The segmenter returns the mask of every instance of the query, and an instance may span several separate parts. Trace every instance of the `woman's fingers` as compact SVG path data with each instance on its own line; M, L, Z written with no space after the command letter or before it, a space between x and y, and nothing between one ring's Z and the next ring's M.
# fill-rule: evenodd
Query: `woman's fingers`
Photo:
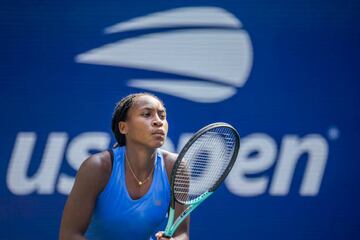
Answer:
M163 237L163 232L161 231L155 234L157 235L155 235L157 238L157 240L175 240L173 238L169 238Z

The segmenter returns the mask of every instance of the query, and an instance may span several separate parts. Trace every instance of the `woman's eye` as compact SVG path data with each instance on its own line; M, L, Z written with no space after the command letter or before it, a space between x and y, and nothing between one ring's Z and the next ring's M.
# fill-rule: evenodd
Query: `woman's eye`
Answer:
M147 117L151 116L152 115L148 112L144 113L142 113L142 116Z

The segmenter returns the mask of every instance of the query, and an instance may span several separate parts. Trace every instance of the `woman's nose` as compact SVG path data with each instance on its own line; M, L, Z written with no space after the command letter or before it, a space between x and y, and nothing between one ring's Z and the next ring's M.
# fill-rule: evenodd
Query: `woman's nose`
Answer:
M159 116L155 116L155 117L152 123L154 127L155 126L162 126L163 125L163 121Z

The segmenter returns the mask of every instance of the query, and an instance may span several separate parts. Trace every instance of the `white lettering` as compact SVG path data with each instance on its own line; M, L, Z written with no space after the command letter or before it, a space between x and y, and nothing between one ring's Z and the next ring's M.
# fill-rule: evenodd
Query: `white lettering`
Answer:
M328 144L325 138L318 134L310 134L302 138L295 135L285 135L279 147L279 156L273 172L272 182L264 172L272 167L276 161L277 147L276 143L271 136L261 133L255 133L242 138L240 150L237 161L225 182L229 191L238 196L257 196L265 193L269 186L269 195L284 196L289 193L298 161L304 154L308 156L299 192L301 196L314 196L318 194L324 173L328 156ZM68 163L75 171L90 154L91 150L105 151L109 146L111 138L107 132L86 132L79 135L70 142L67 149L68 134L60 132L54 132L49 134L41 161L37 170L33 176L28 176L28 172L35 145L37 140L36 132L18 132L12 154L10 159L6 179L8 188L14 195L26 195L34 193L43 194L54 194L56 181L59 175L56 190L62 194L69 194L74 182L75 177L59 172L65 151ZM178 153L194 133L182 133L176 147ZM174 152L175 148L172 140L168 137L162 149ZM211 148L207 151L212 152Z
M264 193L268 185L269 180L267 176L251 177L247 177L248 174L258 174L268 169L274 163L276 152L276 145L273 139L269 135L257 133L248 136L242 139L239 154L237 160L234 165L232 170L229 174L225 181L226 186L233 194L241 196L255 196Z
M300 195L307 196L313 196L318 194L326 163L328 154L328 146L326 140L321 136L317 134L311 134L301 139L292 135L284 137L282 144L278 163L275 169L270 191L270 195L287 195L289 191L291 182L293 177L296 165L301 155L306 153L308 154L308 158L303 180L300 190Z
M68 138L66 133L57 133L55 132L50 134L46 145L41 163L38 170L32 177L28 177L27 173L37 136L35 132L20 132L17 136L14 149L12 153L9 165L7 177L7 186L11 192L17 195L24 195L36 192L40 194L50 194L54 193L54 189L56 178L58 174L62 159L63 159L64 151Z

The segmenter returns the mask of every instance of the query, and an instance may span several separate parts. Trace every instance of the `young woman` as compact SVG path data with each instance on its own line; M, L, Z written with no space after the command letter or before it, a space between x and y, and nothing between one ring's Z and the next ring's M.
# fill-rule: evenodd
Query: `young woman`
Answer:
M140 93L127 96L118 103L113 114L112 123L112 130L117 142L116 147L112 150L99 153L91 156L83 162L77 174L75 183L66 203L63 214L60 231L60 240L81 239L129 239L142 240L149 239L158 229L160 225L166 221L166 215L170 201L170 190L169 179L176 155L159 149L164 143L168 130L168 124L164 105L160 99L150 93ZM189 239L189 218L179 228L172 239ZM177 205L176 210L176 216L181 213L181 205ZM156 236L158 240L167 238L162 237L162 232L158 232Z

